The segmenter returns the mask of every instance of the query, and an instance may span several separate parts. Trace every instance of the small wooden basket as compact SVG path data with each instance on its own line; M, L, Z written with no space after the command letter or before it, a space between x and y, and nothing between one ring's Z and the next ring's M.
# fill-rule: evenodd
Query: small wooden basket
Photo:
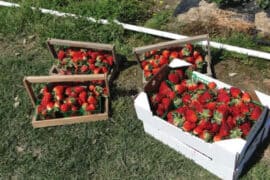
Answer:
M114 64L111 70L108 74L109 83L111 83L115 78L119 70L119 62L116 57L115 46L110 44L105 44L89 42L75 41L68 40L58 39L49 38L47 41L47 46L54 59L57 59L57 52L55 46L61 46L73 48L80 48L85 49L100 50L109 52L112 54L114 62ZM55 65L53 65L49 72L49 75L58 75L60 71L59 67L58 67Z
M156 44L139 47L133 49L133 53L135 54L137 61L142 69L141 63L142 59L142 55L146 52L148 52L152 50L160 50L168 48L173 48L182 47L186 44L188 43L195 44L201 43L201 45L205 48L206 52L206 54L204 58L207 64L206 73L207 75L212 76L213 76L212 70L211 67L211 56L209 43L209 35L207 34L204 35L196 36L178 40L174 40L165 42L158 43ZM146 83L147 82L144 77L142 82Z
M32 124L34 128L63 125L78 123L89 122L104 120L108 119L109 115L109 101L108 97L106 99L105 97L104 112L100 113L80 116L75 116L69 117L59 118L44 120L37 120L37 97L34 92L32 86L32 84L44 83L63 83L86 82L96 80L103 80L105 81L105 85L108 91L108 95L109 97L109 90L108 86L107 75L105 74L96 74L92 75L69 75L47 76L29 76L24 78L23 82L29 96L32 104L35 109L35 114L32 119Z

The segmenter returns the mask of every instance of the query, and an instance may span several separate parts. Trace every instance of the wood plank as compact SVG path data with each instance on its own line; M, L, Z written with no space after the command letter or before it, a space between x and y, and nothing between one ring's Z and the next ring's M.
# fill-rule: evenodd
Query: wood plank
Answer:
M28 94L30 98L31 102L34 108L36 105L36 97L34 93L30 82L25 78L23 80L24 87L25 87Z
M151 50L157 49L161 49L175 47L186 44L187 43L191 43L198 42L206 40L209 41L209 35L207 34L204 35L196 36L188 38L177 40L170 41L158 43L153 45L149 45L141 47L135 48L134 47L133 52L139 54L150 51Z
M49 44L64 46L72 47L85 48L92 49L103 50L112 51L113 49L113 45L107 44L95 43L91 42L75 41L70 40L56 39L50 38L52 39L48 39Z

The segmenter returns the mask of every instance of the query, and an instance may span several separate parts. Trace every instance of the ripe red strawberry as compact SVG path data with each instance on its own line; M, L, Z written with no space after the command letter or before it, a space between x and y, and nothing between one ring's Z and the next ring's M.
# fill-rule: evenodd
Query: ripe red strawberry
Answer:
M171 111L167 113L167 121L171 124L173 124L173 113L175 112Z
M91 64L90 63L89 68L92 72L94 71L96 67L95 64Z
M152 75L151 71L144 71L144 76L146 80L148 80L152 77L153 73Z
M185 119L188 121L195 123L199 120L198 119L196 112L190 109L189 109L185 111Z
M97 103L97 99L93 96L90 95L87 100L88 103L91 104L92 104L96 105Z
M108 72L108 68L106 67L102 67L101 69L102 73L107 73Z
M230 97L226 90L222 90L222 89L218 91L217 101L220 102L229 103L230 101Z
M193 129L193 134L198 135L202 133L203 131L203 129L201 127L197 126L197 127Z
M197 127L199 127L203 130L211 130L212 128L212 123L206 119L202 119L202 121L201 119Z
M60 107L60 111L64 112L64 113L69 111L70 109L70 105L65 103L66 104L62 104Z
M169 93L168 91L167 97L172 100L174 99L176 95L175 92L171 91Z
M219 106L214 112L212 121L215 122L220 125L222 121L226 120L228 115L228 110L227 108L223 108L223 106Z
M172 52L171 53L169 57L169 59L173 59L178 58L178 52L174 51Z
M182 100L184 104L188 105L191 101L191 95L187 93L186 93L182 96Z
M239 98L240 97L242 92L241 91L240 89L235 87L231 87L230 89L230 93L232 97L237 98Z
M52 111L54 107L54 102L49 102L46 107L47 111Z
M91 86L90 84L88 88L89 90L89 91L93 92L95 90L95 86L91 84Z
M141 66L144 70L145 67L148 63L148 61L144 60L142 61L141 62Z
M112 66L114 62L113 60L113 56L110 55L106 57L108 61L110 66Z
M87 108L86 106L86 111L94 111L96 108L94 104L88 104Z
M236 128L235 128L231 130L230 133L230 138L241 138L242 134L243 134L241 130L242 129Z
M256 121L258 120L262 112L262 109L260 107L256 106L251 112L250 117L251 120Z
M159 72L160 68L154 68L152 71L153 75L155 75Z
M218 132L220 128L220 125L216 123L212 123L212 126L210 131L214 134Z
M78 107L77 107L73 105L71 107L71 111L73 112L77 112L78 111Z
M162 104L158 104L158 107L156 111L156 114L161 117L164 115L165 111L164 105Z
M249 133L251 129L251 123L249 122L244 122L243 124L238 127L241 129L241 130L244 136L247 136Z
M218 103L214 102L210 102L206 104L205 107L210 110L213 111L216 109L216 104Z
M175 84L179 83L179 77L176 73L172 72L170 74L169 72L168 79L169 81Z
M157 50L151 50L150 53L152 55L156 55L157 54Z
M64 97L63 94L56 94L55 97L56 100L59 101L63 100Z
M195 59L193 57L189 56L190 57L185 57L185 60L190 63L193 64L195 63Z
M193 130L196 126L196 123L191 122L189 121L185 121L183 124L182 129L185 131L189 132Z
M61 85L58 85L54 87L53 90L54 94L58 95L63 94L65 87Z
M231 116L228 116L227 120L227 124L229 128L230 129L234 129L232 128L236 127L237 123L236 124L236 119Z
M82 91L79 95L79 98L82 103L85 103L87 99L87 92L86 91Z
M204 83L198 83L198 90L206 90L206 86L207 87Z
M177 84L173 86L173 90L178 94L182 94L186 89L182 84Z
M248 115L250 111L249 112L249 108L247 104L242 104L240 107L240 109L242 113L243 114Z
M221 141L223 138L224 137L219 134L218 134L214 136L213 140L214 142Z
M65 56L65 52L62 50L60 50L57 55L57 56L59 60L63 60Z
M163 104L164 110L168 110L171 104L171 100L168 98L163 98L161 102Z
M91 58L89 59L88 60L88 64L90 65L91 64L95 64L96 60Z
M215 89L217 86L215 82L209 82L207 85L209 89Z
M245 92L242 94L242 100L245 102L250 102L251 101L251 97L249 93Z
M41 101L41 105L46 105L51 101L52 97L53 96L49 93L45 93Z
M71 87L67 87L65 90L65 95L70 96L71 96L72 92L73 92Z
M85 87L81 86L75 86L73 89L74 92L80 94L78 93L82 93L81 92L86 90Z
M205 130L201 133L200 133L199 137L207 142L211 141L213 137L211 133L209 131Z
M76 99L73 97L69 97L65 99L65 103L72 105L72 104L76 104Z
M88 66L86 65L82 65L80 68L80 72L83 73L87 72L88 70Z
M203 58L200 54L196 59L195 57L195 61L196 67L200 69L203 68L204 62Z
M222 137L226 137L230 134L230 130L226 122L224 120L221 124L220 131L219 129L219 133Z
M167 85L166 81L162 81L159 88L159 93L162 95L167 95L170 91L171 93L171 90L169 86Z
M212 100L212 98L211 94L207 91L204 92L204 93L199 96L198 101L203 104L204 104Z
M97 67L93 70L93 74L99 74L101 70L102 69Z
M169 63L169 61L167 57L162 56L161 58L160 56L159 63L161 66Z
M166 58L169 58L170 54L170 51L168 50L163 50L162 52L162 56Z
M191 44L186 44L184 48L182 48L181 53L181 55L186 56L190 56L190 55L192 52L193 48Z

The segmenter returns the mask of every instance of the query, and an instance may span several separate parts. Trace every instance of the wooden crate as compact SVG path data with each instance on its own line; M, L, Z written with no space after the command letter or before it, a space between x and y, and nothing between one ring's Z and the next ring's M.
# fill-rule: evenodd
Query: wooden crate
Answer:
M109 115L109 90L108 86L107 75L105 74L95 74L93 75L69 75L47 76L29 76L24 78L23 82L29 96L32 104L35 109L35 114L32 119L32 124L34 128L63 125L78 123L89 122L104 120L108 119ZM108 98L105 98L104 111L103 113L93 114L81 116L77 116L60 118L45 120L37 120L37 115L36 117L37 111L37 97L34 92L32 86L32 84L44 83L58 83L73 82L71 83L78 82L84 82L91 81L93 80L104 80L105 82L105 86L107 87L108 91Z
M95 50L101 50L109 52L112 54L114 62L114 64L111 70L112 71L108 73L109 84L110 82L110 85L115 78L116 77L119 70L119 62L116 57L115 46L110 44L105 44L89 42L75 41L68 40L58 39L49 38L47 41L47 46L54 59L57 59L57 52L55 47L58 46L59 46L74 48L90 49ZM58 75L59 73L59 67L58 67L55 65L53 65L50 70L49 73L51 75Z
M202 43L202 45L206 50L206 54L204 58L207 64L206 71L205 73L210 76L213 76L212 68L211 67L212 65L211 60L211 56L209 43L209 35L207 34L204 35L196 36L183 39L179 40L175 40L164 42L159 43L151 45L144 46L142 47L138 47L133 49L133 53L135 54L137 61L139 64L142 70L143 70L141 64L143 54L152 50L160 50L168 48L173 48L182 47L186 44L188 43L195 44ZM147 82L143 76L143 82L145 83Z

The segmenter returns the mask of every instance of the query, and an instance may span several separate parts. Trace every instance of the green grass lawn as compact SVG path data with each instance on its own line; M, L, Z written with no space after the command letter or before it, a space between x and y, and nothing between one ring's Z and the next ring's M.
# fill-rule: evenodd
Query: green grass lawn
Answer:
M0 82L0 92L1 96L0 111L1 122L0 151L0 178L5 179L9 177L26 178L59 179L64 177L106 179L218 179L216 177L183 156L144 133L142 123L137 119L133 104L133 98L141 87L141 73L132 54L132 47L139 46L162 40L147 35L137 34L125 31L121 27L114 25L105 26L92 24L83 20L76 20L69 18L59 18L34 12L25 7L17 10L0 7L0 50ZM35 129L31 125L31 117L33 109L22 83L23 76L32 75L47 75L52 63L52 58L45 46L45 41L48 37L72 39L116 44L117 52L127 59L122 62L121 71L112 88L112 116L108 121ZM267 179L270 175L269 160L262 159L243 178L248 179ZM56 0L51 5L39 3L45 7L57 9L72 10L78 14L85 14L87 1L74 2L70 0L62 1L68 3L66 8L60 6ZM134 10L132 17L136 23L139 19L141 23L146 22L153 12L149 12L136 20L134 16L139 17ZM121 1L123 9L131 4L137 6L136 1ZM19 107L14 107L15 97L18 97ZM113 13L115 17L121 17L118 10ZM146 7L153 2L140 3ZM150 25L157 22L152 19ZM102 14L101 9L96 14Z

